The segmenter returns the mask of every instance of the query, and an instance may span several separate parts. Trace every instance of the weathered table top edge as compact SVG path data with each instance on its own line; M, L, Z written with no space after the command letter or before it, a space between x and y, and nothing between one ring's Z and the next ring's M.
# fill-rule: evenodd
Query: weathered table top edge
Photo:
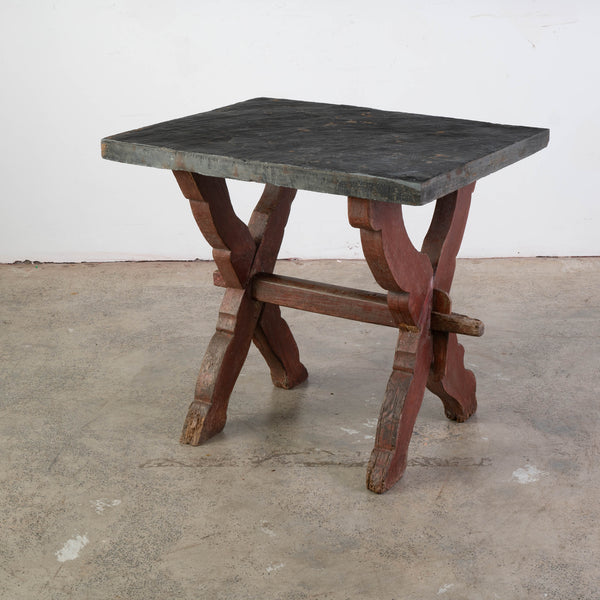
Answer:
M109 136L101 140L102 157L113 161L165 169L189 171L205 175L261 183L269 183L283 187L411 205L424 205L492 173L532 155L547 146L549 141L549 129L539 129L538 133L489 155L475 160L449 172L432 178L422 183L357 173L334 172L286 164L267 163L217 155L180 151L169 148L115 140Z
M415 205L426 204L420 200L422 196L421 184L414 182L403 182L370 175L324 171L292 165L271 163L266 166L263 162L192 152L186 152L170 149L118 141L105 138L102 142L102 157L113 161L165 169L187 171L205 175L259 183L269 183L283 187L344 196L365 197L375 200ZM373 197L373 183L377 184L378 193ZM311 173L310 184L306 183L306 173ZM261 176L255 175L260 168Z
M549 142L549 129L542 129L539 133L484 157L473 161L454 171L429 179L423 186L423 194L427 199L423 204L432 201L473 182L533 155L547 146Z

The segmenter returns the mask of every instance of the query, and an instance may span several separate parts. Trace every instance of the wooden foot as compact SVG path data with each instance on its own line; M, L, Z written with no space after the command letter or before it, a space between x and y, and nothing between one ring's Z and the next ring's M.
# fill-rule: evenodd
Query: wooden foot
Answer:
M193 214L200 229L213 248L213 256L219 270L214 282L227 288L220 310L216 329L202 362L193 401L188 411L180 441L197 446L222 430L225 425L228 401L253 339L269 365L274 383L288 389L307 378L306 370L300 362L296 343L285 321L281 318L279 307L266 305L252 298L252 278L258 273L271 273L275 265L292 202L296 191L267 184L247 226L235 215L224 179L179 171L173 172L185 197L189 199Z

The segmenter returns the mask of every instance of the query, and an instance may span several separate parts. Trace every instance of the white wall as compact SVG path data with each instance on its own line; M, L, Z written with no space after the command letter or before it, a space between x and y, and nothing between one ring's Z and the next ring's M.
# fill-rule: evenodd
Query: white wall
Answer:
M461 256L600 255L600 211L596 183L599 161L599 107L600 5L596 0L565 1L499 0L376 1L352 0L66 0L44 1L0 0L0 113L2 121L2 154L0 164L0 262L28 259L46 261L210 258L210 249L200 234L170 172L102 161L99 139L110 134L260 96L286 97L551 128L549 148L478 183ZM345 198L300 192L295 203L281 254L288 257L360 257L357 232L347 225ZM240 213L247 216L261 188L255 184L232 182L231 189ZM424 231L431 210L427 207L408 210L415 235Z

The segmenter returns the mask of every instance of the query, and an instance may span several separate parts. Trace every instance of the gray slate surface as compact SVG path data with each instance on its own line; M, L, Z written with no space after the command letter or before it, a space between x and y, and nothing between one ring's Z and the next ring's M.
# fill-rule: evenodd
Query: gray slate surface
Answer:
M269 182L280 186L415 205L424 204L545 148L549 138L549 130L379 110L349 106L266 98L257 98L215 110L165 122L108 137L102 140L102 157L115 161L257 182Z

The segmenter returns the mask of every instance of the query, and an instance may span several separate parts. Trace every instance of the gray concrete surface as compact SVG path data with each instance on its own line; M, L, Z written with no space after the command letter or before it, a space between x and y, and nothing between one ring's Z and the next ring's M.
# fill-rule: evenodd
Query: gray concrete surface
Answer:
M393 330L294 311L285 311L310 374L309 381L291 392L273 388L261 356L253 349L231 398L228 424L224 432L202 447L179 446L178 438L203 352L213 329L222 290L211 287L211 263L84 264L80 265L4 265L0 267L0 597L8 599L379 599L595 599L600 597L599 473L600 259L460 260L453 291L455 310L482 319L487 325L483 339L466 338L467 362L478 378L479 412L464 425L446 421L440 401L428 392L415 429L407 474L393 490L380 497L365 490L364 478L380 402L390 368L395 336ZM281 262L278 272L365 288L374 287L363 262Z

